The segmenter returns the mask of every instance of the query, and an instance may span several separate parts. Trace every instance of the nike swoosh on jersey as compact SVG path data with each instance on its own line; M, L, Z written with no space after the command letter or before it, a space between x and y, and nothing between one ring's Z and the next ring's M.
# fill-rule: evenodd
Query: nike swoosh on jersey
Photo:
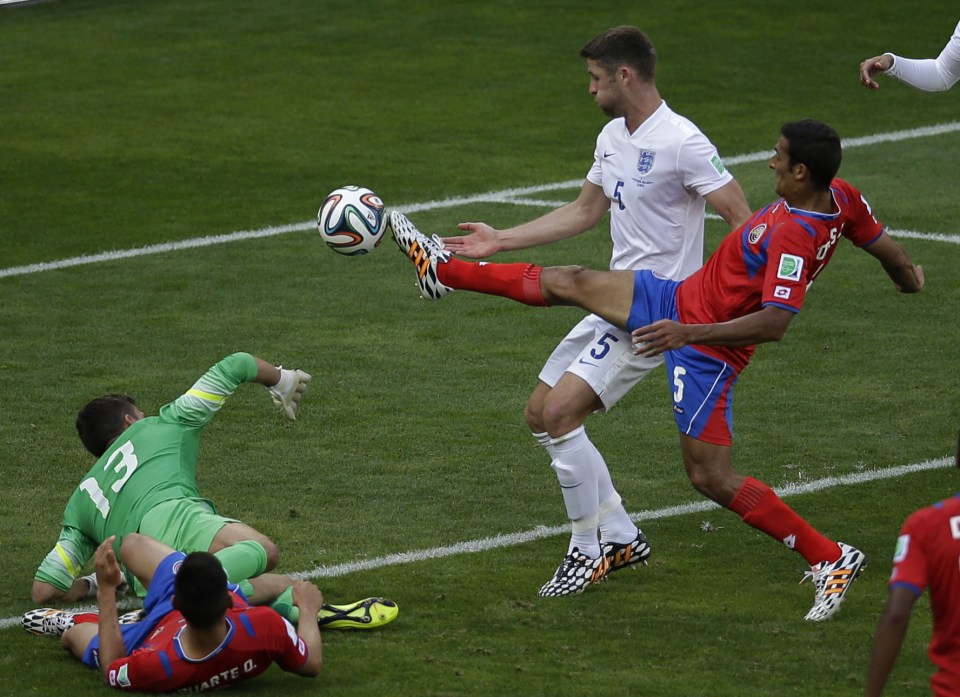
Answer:
M611 157L616 154L616 151L607 153L608 152L604 151L603 156L603 158L607 158Z

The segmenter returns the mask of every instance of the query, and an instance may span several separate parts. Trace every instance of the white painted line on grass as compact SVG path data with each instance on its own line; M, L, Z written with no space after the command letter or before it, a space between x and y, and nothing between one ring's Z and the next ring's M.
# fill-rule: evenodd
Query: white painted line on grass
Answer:
M314 229L315 220L292 224L184 240L178 242L164 243L126 250L112 251L54 261L0 269L0 279L103 262L197 248ZM583 184L582 178L554 183L410 204L397 208L407 213L450 208L477 203L510 203L535 206L554 206L563 204L552 201L528 200L523 197L546 192L576 188ZM925 127L847 139L842 145L846 149L932 136L960 131L960 121ZM890 234L901 233L899 236L960 244L958 237L947 234L889 230ZM772 155L772 149L724 158L724 162L729 166L766 160Z
M449 557L462 554L482 552L525 544L570 532L569 524L557 526L538 526L530 530L467 541L446 546L400 553L329 566L319 566L309 571L288 574L294 578L308 579L341 577L355 572ZM863 471L835 477L828 477L804 483L793 483L774 489L783 498L801 494L823 491L842 486L851 486L879 480L901 477L908 474L953 466L953 456L948 456L940 459L928 460L913 464ZM631 514L631 518L637 522L667 518L719 509L718 505L706 499L663 508L643 511ZM0 630L19 625L20 617L0 618ZM88 605L75 610L88 611L96 608ZM891 537L897 530L890 530ZM950 493L944 491L944 498Z
M569 532L569 524L558 526L540 526L526 531L462 542L447 546L394 554L376 558L329 566L319 566L310 571L299 573L296 577L305 579L338 577L354 572L448 557L460 554L479 552L525 544ZM911 473L946 467L953 464L952 456L884 469L869 470L835 477L829 477L804 483L795 483L775 488L779 496L786 497L903 476ZM637 522L673 517L720 508L716 503L704 499L675 506L632 513L631 518ZM951 492L943 492L945 497Z

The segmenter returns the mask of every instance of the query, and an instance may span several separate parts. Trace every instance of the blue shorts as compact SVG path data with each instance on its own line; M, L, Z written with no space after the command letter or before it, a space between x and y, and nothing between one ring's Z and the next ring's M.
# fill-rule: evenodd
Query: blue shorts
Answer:
M729 446L732 441L732 422L733 388L739 375L728 363L703 353L692 345L664 352L669 388L672 394L674 417L680 432L696 439L718 445ZM652 271L635 271L633 300L627 326L628 332L662 319L680 322L676 299L680 282L656 276Z
M174 592L174 579L179 568L186 555L180 552L173 552L162 560L154 574L144 602L145 617L137 622L120 626L127 655L143 645L161 620L168 614L173 611L172 600ZM94 668L99 668L99 636L95 635L87 646L82 659L83 663Z

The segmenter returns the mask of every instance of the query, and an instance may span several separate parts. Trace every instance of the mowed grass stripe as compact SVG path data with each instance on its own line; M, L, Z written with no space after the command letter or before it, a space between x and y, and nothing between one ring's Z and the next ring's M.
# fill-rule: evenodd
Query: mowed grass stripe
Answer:
M125 250L120 250L53 261L0 269L0 278L20 276L85 265L204 247L309 230L316 226L313 220L298 223L189 239L176 242L163 243ZM559 205L563 202L523 199L529 195L552 191L576 188L582 185L582 179L577 179L530 187L508 189L462 197L457 197L398 206L399 210L410 213L449 208L478 203L499 203L538 206ZM960 121L848 139L844 143L844 149L848 149L934 136L960 131ZM947 234L935 232L929 233L890 229L889 234L896 236L959 244L960 238ZM771 151L767 150L724 158L728 166L762 161L770 157Z

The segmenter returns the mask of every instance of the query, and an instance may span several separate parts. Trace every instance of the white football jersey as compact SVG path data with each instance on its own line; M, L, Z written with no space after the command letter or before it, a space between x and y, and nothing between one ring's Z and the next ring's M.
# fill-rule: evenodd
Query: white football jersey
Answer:
M628 133L624 118L618 118L609 122L598 135L594 163L587 175L587 181L602 187L610 202L610 229L613 244L610 269L649 269L679 281L702 266L705 211L705 196L734 179L725 168L715 147L691 121L675 113L664 103L632 134Z

